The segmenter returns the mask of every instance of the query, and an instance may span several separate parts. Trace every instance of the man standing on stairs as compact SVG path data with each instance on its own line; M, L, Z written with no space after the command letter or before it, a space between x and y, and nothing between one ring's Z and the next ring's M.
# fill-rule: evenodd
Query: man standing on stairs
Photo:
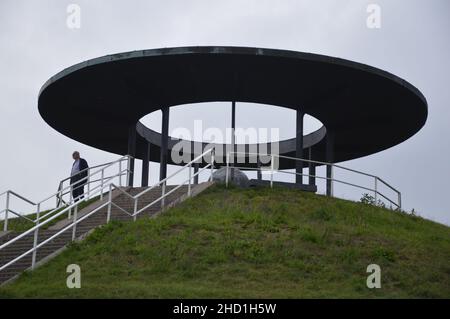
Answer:
M77 201L84 197L84 186L87 182L88 170L89 166L86 160L80 157L79 151L75 151L72 155L74 162L72 166L70 182L72 186L72 195L74 200Z

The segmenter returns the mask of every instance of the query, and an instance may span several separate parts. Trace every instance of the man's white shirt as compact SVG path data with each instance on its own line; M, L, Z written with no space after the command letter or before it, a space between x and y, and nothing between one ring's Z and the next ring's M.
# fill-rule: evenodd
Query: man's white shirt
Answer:
M79 165L80 167L80 160L78 160L80 159L76 160L73 164L71 172L71 176L73 176L77 174L80 170Z

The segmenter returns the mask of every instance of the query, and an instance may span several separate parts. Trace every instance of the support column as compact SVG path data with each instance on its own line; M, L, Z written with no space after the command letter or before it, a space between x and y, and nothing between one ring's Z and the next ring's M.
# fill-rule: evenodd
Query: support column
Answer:
M300 110L297 110L296 123L296 157L299 158L303 158L303 126L304 112ZM303 162L301 161L296 161L296 184L303 184L303 176L297 174L302 174L303 172Z
M161 109L162 111L162 123L161 142L160 165L160 181L166 178L167 176L167 160L168 142L169 120L169 107L166 106Z
M259 160L259 156L258 154L257 163L257 180L261 181L262 179L261 163L260 158Z
M133 125L129 127L128 136L128 154L132 157L130 160L130 165L129 169L130 169L128 182L128 186L133 187L134 177L135 158L136 154L136 127L137 126Z
M334 159L334 133L329 130L327 130L326 143L326 162L331 163L333 163ZM326 175L327 179L326 184L326 195L329 196L333 196L333 184L331 180L332 177L333 179L333 168L331 165L327 165L326 170Z
M316 184L316 167L315 163L313 163L309 162L308 169L309 181L309 185L313 186L314 185ZM311 162L312 158L312 149L310 146L309 151L309 159Z
M141 185L142 187L146 187L148 186L149 178L149 167L150 147L150 142L146 142L146 144L143 156L142 163L142 174Z
M231 123L232 133L231 140L232 152L236 152L235 137L235 131L236 127L235 122L236 109L236 105L235 101L232 101L232 106ZM230 158L231 163L230 166L234 166L236 155L237 154L233 154ZM231 169L231 180L234 180L234 169Z
M194 163L194 174L198 173L199 169L199 163ZM198 184L199 179L199 175L195 175L194 180L194 184Z
M232 109L231 122L232 134L231 138L232 150L234 152L236 152L235 133L236 126L235 122L236 118L236 104L234 100L232 103Z
M259 143L259 139L255 142L257 142L257 178L259 181L262 180L261 164L260 155Z

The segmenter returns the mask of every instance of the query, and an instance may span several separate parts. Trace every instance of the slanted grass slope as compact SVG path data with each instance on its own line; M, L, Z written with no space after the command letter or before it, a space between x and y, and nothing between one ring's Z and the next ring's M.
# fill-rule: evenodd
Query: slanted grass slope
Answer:
M153 219L148 218L132 222L114 222L97 230L83 242L75 244L53 260L32 273L26 273L13 283L0 288L0 297L97 298L204 298L208 297L267 298L316 298L320 297L343 298L450 298L450 228L421 218L368 205L282 188L226 189L220 186L214 187ZM81 268L81 289L66 288L66 266L77 263ZM366 288L367 266L374 263L381 267L381 289Z

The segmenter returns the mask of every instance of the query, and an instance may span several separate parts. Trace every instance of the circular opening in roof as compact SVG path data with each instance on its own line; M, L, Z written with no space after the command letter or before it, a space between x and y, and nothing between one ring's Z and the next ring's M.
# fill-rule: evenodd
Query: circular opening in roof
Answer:
M231 102L203 102L170 107L169 136L200 142L231 143ZM274 142L294 138L296 126L296 111L288 108L255 103L236 102L236 143ZM151 130L161 133L161 112L159 110L148 114L140 119L141 123ZM304 135L314 132L323 126L322 122L308 114L304 116Z

